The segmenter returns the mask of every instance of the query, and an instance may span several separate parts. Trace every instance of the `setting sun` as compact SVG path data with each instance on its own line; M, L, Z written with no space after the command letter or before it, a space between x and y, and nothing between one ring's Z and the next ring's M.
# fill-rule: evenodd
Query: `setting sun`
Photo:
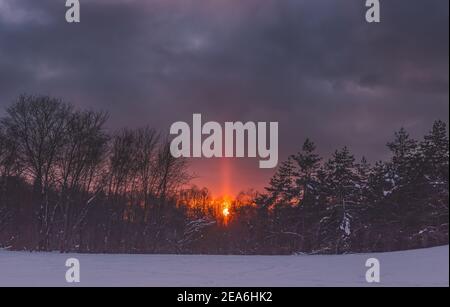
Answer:
M229 196L224 196L222 202L222 214L225 219L229 218L230 212L231 201Z
M224 217L228 217L230 213L229 210L229 208L227 207L225 207L222 212L222 213Z

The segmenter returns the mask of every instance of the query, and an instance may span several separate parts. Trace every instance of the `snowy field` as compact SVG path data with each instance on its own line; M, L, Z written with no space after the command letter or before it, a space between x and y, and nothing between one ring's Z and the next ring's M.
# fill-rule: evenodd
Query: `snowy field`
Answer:
M271 286L374 286L366 283L365 276L366 270L365 263L368 258L375 257L381 262L381 286L449 286L449 246L440 247L420 250L366 255L361 254L336 256L199 256L173 255L70 255L55 253L35 253L0 251L0 286L68 286L65 280L66 267L65 262L68 257L76 257L80 262L81 282L79 286L209 286L252 286L256 287Z

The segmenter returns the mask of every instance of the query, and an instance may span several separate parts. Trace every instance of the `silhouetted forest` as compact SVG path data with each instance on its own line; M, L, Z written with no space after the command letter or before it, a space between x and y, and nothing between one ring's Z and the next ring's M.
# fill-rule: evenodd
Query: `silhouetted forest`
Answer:
M437 120L427 135L420 141L412 139L402 128L387 145L392 159L370 165L366 160L356 161L348 148L339 149L326 161L316 153L316 145L310 140L305 141L300 151L281 164L263 194L252 191L241 193L230 205L230 216L223 217L207 189L188 186L191 178L186 160L172 158L168 138L151 128L123 129L112 134L105 129L107 114L99 112L79 110L61 100L49 97L22 95L8 108L0 123L0 247L18 250L102 253L200 253L247 254L337 253L387 251L448 244L449 139L446 124Z

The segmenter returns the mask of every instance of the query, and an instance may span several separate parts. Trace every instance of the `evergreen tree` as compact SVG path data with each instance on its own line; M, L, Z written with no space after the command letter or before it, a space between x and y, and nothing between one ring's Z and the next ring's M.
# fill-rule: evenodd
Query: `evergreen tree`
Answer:
M302 147L302 151L292 157L292 158L296 163L297 168L295 174L296 180L297 194L300 198L303 206L310 206L317 203L317 196L319 187L319 183L317 179L321 159L318 154L315 153L316 147L314 143L307 138Z
M323 239L327 246L332 248L332 252L339 253L350 251L350 238L352 234L352 226L353 220L357 218L358 202L359 178L356 170L355 159L346 146L342 149L335 152L330 160L324 166L325 181L324 183L328 201L328 214L322 219L321 228Z
M381 161L377 161L371 171L368 178L368 197L371 204L375 205L381 202L388 196L392 193L392 187L391 182L388 177L388 165Z
M418 169L420 161L418 150L418 145L417 141L411 138L404 128L401 128L397 133L396 131L394 141L387 144L393 155L392 158L390 165L389 163L390 180L393 190L405 188L407 186L418 178Z
M295 167L293 163L292 158L288 158L288 160L283 162L277 171L275 175L271 178L270 182L269 187L266 187L266 191L269 192L270 197L269 198L272 204L291 204L296 198L296 188Z
M449 141L447 131L447 127L445 123L441 121L436 121L430 133L424 137L424 141L421 143L421 147L425 161L426 173L430 182L435 185L440 185L448 189L449 177Z
M423 241L425 236L427 240L433 240L437 242L448 241L448 222L449 216L448 212L449 194L449 142L446 123L436 120L430 133L424 137L421 146L423 161L424 184L421 188L425 194L422 203L422 209L420 213L422 216L426 217L426 221L420 221L421 229L418 229ZM423 227L423 225L428 225L428 227Z
M342 148L344 149L335 152L330 160L325 164L326 180L326 188L329 194L334 199L331 204L337 204L341 205L345 202L354 202L357 200L358 180L355 163L355 159L353 155L351 155L347 147Z
M365 157L363 157L360 162L356 167L357 174L358 178L358 182L356 186L356 187L359 191L359 195L358 203L365 204L367 203L370 196L370 192L369 179L372 171L370 165Z
M297 212L298 217L296 227L291 231L302 234L301 247L303 251L311 251L316 240L317 226L319 222L320 212L322 209L319 202L320 190L319 178L318 177L322 159L320 157L316 152L316 147L314 143L307 138L302 147L302 151L292 157L296 164L296 182L297 194L299 201L299 206Z

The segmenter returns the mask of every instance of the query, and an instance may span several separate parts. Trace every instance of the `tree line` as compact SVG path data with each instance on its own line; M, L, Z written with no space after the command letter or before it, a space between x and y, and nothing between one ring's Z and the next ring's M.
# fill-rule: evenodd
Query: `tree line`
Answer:
M52 250L69 251L125 252L136 251L152 251L167 247L176 237L177 231L182 228L184 220L178 221L182 217L175 208L175 195L178 188L189 180L185 160L172 158L167 140L152 128L122 129L110 137L104 127L107 117L106 113L75 110L72 106L58 99L42 96L27 96L23 95L8 109L5 117L0 121L0 238L3 246L10 246L14 248L44 251Z
M393 141L386 143L392 157L387 161L379 161L372 165L364 157L358 162L347 147L335 151L329 159L325 160L317 154L315 144L308 138L297 154L291 156L281 164L263 193L252 191L240 193L230 208L231 218L226 226L211 224L214 215L204 210L197 211L188 251L239 254L286 254L303 253L336 254L362 252L379 252L421 248L448 244L449 164L449 141L446 123L437 120L427 135L420 141L411 138L404 128L396 132ZM188 198L198 208L206 207L212 201L207 189L194 188L188 191Z
M0 119L0 246L16 250L113 253L201 253L246 254L339 253L398 250L448 244L448 178L449 144L446 124L441 121L435 122L430 132L421 141L413 140L403 128L387 146L392 153L390 161L381 161L371 165L364 158L358 163L347 147L337 151L326 162L319 156L312 141L306 139L300 151L281 164L263 194L253 191L241 192L231 204L229 220L220 215L220 209L206 188L186 187L192 178L186 160L171 157L168 138L152 128L123 129L111 134L104 128L109 116L102 112L79 110L59 99L45 96L21 95L6 111L6 115Z
M250 215L254 217L247 220L247 233L253 233L254 253L293 253L297 252L337 254L355 252L376 252L420 248L448 244L449 166L449 143L446 123L436 120L431 130L421 141L413 140L404 128L396 133L393 141L386 144L392 155L389 161L380 161L371 166L364 157L358 163L347 147L335 151L329 160L325 161L316 153L316 147L313 142L307 139L304 143L300 152L290 157L281 165L268 186L265 193L254 198L254 206Z

